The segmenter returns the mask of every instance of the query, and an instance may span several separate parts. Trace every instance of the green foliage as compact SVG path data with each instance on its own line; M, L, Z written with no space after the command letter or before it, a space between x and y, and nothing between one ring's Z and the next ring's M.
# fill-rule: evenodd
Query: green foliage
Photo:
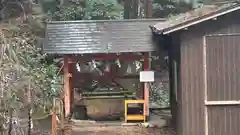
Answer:
M51 12L50 10L49 14L50 20L83 20L81 19L90 20L94 20L113 19L117 19L122 18L123 7L115 0L88 0L84 1L80 0L70 0L68 5L57 5L58 9L59 8L56 12Z
M118 19L122 18L123 8L116 0L88 0L86 6L86 10L84 19L92 20L107 19Z
M33 104L39 107L40 104L51 104L53 97L58 96L61 89L61 78L58 74L59 68L53 62L52 64L42 63L42 59L45 59L46 55L40 53L40 49L36 47L36 36L32 32L27 25L22 24L18 26L11 30L11 26L6 26L5 29L0 33L2 34L1 41L2 46L1 51L1 66L0 70L1 76L1 80L0 84L5 84L2 85L3 89L3 100L11 106L11 108L19 108L23 107L26 102L26 91L31 90Z
M31 7L32 3L31 0L0 0L0 19L3 19L11 17L16 17L21 16L22 13L29 13L31 11Z
M41 0L41 3L40 4L42 9L44 13L50 12L53 13L57 11L58 7L55 5L58 5L60 3L56 0Z
M62 7L60 10L53 13L49 13L49 18L50 16L49 20L57 20L61 21L70 20L82 20L84 16L84 9L80 6L74 6L73 5L66 7Z

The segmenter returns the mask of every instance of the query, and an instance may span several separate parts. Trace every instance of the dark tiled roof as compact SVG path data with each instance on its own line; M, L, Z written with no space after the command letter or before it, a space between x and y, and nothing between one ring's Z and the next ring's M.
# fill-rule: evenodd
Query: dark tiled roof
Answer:
M154 31L158 33L162 33L164 32L180 26L182 26L189 23L193 23L193 22L204 18L207 17L211 16L218 13L224 12L233 8L239 7L240 5L236 3L228 3L230 4L225 4L221 6L217 5L206 5L191 11L190 12L182 13L178 15L169 17L164 23L161 22L151 26Z
M46 29L46 33L45 42L43 46L43 51L47 53L66 54L74 54L97 53L107 53L130 52L144 52L153 51L154 47L152 43L152 34L150 29L148 26L164 20L157 19L159 20L153 19L149 20L145 19L143 20L104 20L88 21L67 21L51 22L47 24Z

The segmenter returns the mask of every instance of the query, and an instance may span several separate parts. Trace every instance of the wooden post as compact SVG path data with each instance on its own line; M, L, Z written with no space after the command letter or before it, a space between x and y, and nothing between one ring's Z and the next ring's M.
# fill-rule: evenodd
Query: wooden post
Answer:
M71 96L70 81L70 76L71 78L69 71L69 57L68 55L64 55L64 68L63 66L64 70L64 96L65 112L65 116L68 116L70 113L71 101L71 97L69 96Z
M57 135L57 121L56 116L57 118L56 111L56 102L54 98L53 102L52 115L52 135Z
M145 82L144 85L144 90L143 88L144 92L144 96L145 104L144 108L145 116L148 117L149 115L149 88L148 83ZM149 69L149 65L150 67L149 62L149 53L144 53L143 69L144 71L148 71Z
M73 103L73 95L74 97L73 93L74 95L73 90L73 75L72 77L73 73L72 71L73 65L72 61L71 63L68 63L69 78L69 90L70 96L69 94L70 98L69 96L70 102L70 108L71 110L71 106ZM71 59L70 59L71 61L73 60Z
M145 102L144 109L146 120L148 120L149 112L149 88L148 83L144 83L144 98ZM152 0L144 0L144 12L145 18L152 18ZM150 63L149 62L149 53L144 53L144 58L143 67L144 69L142 70L146 71L149 70Z
M33 127L32 116L32 97L31 86L31 82L30 84L31 80L29 80L29 84L27 92L28 98L28 103L29 107L28 110L28 135L31 135L31 131Z

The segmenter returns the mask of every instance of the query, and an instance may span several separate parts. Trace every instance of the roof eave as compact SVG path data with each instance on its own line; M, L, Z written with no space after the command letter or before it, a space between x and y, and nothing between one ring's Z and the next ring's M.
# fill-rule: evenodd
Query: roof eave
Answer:
M153 25L151 25L149 26L153 34L154 33L160 35L164 34L163 33L163 31L158 29Z
M144 21L166 21L166 19L164 18L155 18L157 19L153 18L148 19L150 18L144 18L142 19L122 19L106 20L76 20L60 21L50 21L46 23L49 24L58 24L73 23L93 23L97 22L101 23L108 22L121 22L119 23L124 22L129 22Z
M218 17L235 11L240 10L240 6L236 6L236 7L222 11L220 11L216 13L217 12L210 14L208 14L199 18L198 18L191 20L188 21L178 25L167 28L161 30L153 26L155 30L153 32L155 31L157 34L161 34L165 35L181 30L189 27L200 23L203 22L213 19ZM152 28L151 28L152 30L154 29Z

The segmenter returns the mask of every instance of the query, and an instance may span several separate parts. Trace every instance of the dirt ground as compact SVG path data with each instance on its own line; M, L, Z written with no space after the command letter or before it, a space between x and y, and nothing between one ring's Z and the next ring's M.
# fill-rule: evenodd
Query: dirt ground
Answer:
M85 131L79 131L75 130L72 135L176 135L172 129L170 128L160 128L162 129L157 128L153 128L135 127L118 127L114 126L116 127L96 127L89 129L91 130L86 131L86 128Z
M136 126L121 126L122 122L121 121L117 122L116 121L110 122L97 122L93 120L82 120L84 121L78 120L72 120L70 121L65 121L65 132L67 132L68 133L64 135L176 135L176 134L172 128L168 127L164 127L160 128L156 127L152 128L146 128L140 125ZM51 133L51 116L49 116L49 117L43 120L39 120L36 125L36 127L41 131L39 132L45 133L44 135L50 135ZM158 118L153 118L157 121L160 121L156 119ZM37 135L41 135L43 134L35 134Z
M158 127L152 128L147 128L140 126L122 126L118 125L118 126L115 125L111 126L107 126L95 124L94 123L91 125L76 125L72 123L70 124L69 122L65 128L65 135L176 135L173 129L169 127L157 128ZM44 135L50 135L51 133L51 121L47 120L40 123L39 123L37 127L39 128L41 133L45 132L44 133ZM36 135L43 135L41 134L33 134Z
M148 128L144 127L141 125L136 126L124 125L124 126L115 122L105 125L105 123L95 123L93 122L92 124L87 122L86 124L85 122L80 124L79 123L77 124L73 122L73 123L68 126L65 131L69 133L65 135L176 135L176 134L172 128L168 127L164 127L160 128L154 127Z

